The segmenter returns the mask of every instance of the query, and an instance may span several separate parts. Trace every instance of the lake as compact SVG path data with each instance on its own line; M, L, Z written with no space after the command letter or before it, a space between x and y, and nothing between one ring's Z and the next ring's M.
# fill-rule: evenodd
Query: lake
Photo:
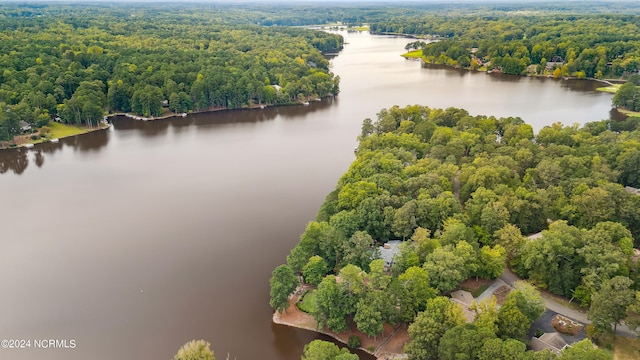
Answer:
M116 118L111 129L40 145L33 149L0 151L0 188L1 210L0 271L2 278L0 339L76 340L74 349L0 349L0 358L23 359L170 359L187 340L203 338L211 342L218 360L230 353L230 359L300 359L303 345L317 337L315 333L272 324L268 282L272 269L281 264L327 195L355 157L353 151L363 118L373 118L381 108L397 105L421 104L439 108L462 107L475 115L520 116L537 130L556 121L579 123L609 118L611 95L594 91L595 82L506 76L431 67L399 57L410 39L343 32L347 45L332 61L332 71L341 77L340 96L301 106L218 112L150 122Z

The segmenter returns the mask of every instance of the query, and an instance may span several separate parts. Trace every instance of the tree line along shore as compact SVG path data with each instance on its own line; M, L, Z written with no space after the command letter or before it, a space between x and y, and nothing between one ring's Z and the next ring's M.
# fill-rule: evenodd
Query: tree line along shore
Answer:
M162 116L167 110L177 114L217 109L233 109L296 103L339 94L339 78L329 71L329 62L321 53L340 51L344 40L338 35L298 28L264 27L243 23L231 23L221 20L214 9L196 9L190 6L168 13L143 5L125 9L110 6L54 5L37 6L5 4L0 9L3 20L0 24L0 63L4 71L0 76L0 141L11 143L14 136L26 133L27 126L37 130L55 119L63 123L84 126L89 128L98 126L106 113L129 113L146 118Z

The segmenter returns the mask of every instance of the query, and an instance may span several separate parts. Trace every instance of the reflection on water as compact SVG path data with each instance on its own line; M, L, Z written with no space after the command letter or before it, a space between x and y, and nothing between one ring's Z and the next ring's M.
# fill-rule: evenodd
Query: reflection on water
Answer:
M338 104L337 98L332 97L313 102L308 105L297 105L273 107L268 107L264 109L251 109L227 110L192 114L186 117L178 117L149 121L142 121L123 116L118 116L111 119L113 130L118 131L133 131L147 138L166 136L170 128L177 132L192 126L199 126L201 131L206 131L207 125L219 125L239 123L255 123L274 120L278 116L284 119L302 119L307 115L319 111L325 110ZM53 154L67 147L80 152L98 151L108 144L110 136L110 128L91 132L86 134L61 139L58 143L45 142L37 144L30 151L24 148L7 149L0 151L0 174L9 170L18 175L22 174L28 166L30 158L27 154L34 153L33 159L38 167L42 167L45 162L45 155Z
M41 150L36 150L34 157L35 157L35 162L37 167L42 167L42 166L44 162L44 157Z
M326 109L337 103L337 98L325 98L320 101L312 102L307 106L301 105L297 105L270 107L263 109L247 109L225 110L192 114L184 118L178 117L149 121L142 121L136 120L123 116L116 117L111 120L116 131L129 130L134 130L146 137L154 137L168 134L169 129L180 129L195 125L196 126L203 126L203 130L209 125L218 125L240 123L255 123L274 120L278 116L287 119L300 119L309 114Z
M0 151L0 174L6 173L7 171L11 170L18 175L22 174L27 167L28 163L27 155L28 151L23 148L12 149L4 150Z
M610 111L609 115L611 120L615 120L620 121L627 119L628 116L622 113L616 108L612 108Z
M97 151L106 146L109 140L109 131L106 129L91 132L86 134L60 139L58 143L45 142L37 144L31 149L27 149L22 147L10 149L0 150L0 174L4 173L10 170L15 174L20 175L25 171L29 164L31 157L29 154L33 154L32 157L37 167L42 167L45 162L45 154L50 155L62 150L67 147L77 151L84 152Z

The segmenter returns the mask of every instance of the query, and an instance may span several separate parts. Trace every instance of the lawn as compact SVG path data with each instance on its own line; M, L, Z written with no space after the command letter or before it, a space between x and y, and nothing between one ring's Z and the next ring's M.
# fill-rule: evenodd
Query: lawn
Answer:
M618 108L617 110L621 113L622 113L630 117L640 117L640 112L636 112L624 109Z
M621 84L615 84L610 86L604 87L600 87L595 90L605 92L612 93L616 93Z
M403 57L408 58L422 58L423 54L421 49L417 50L414 50L402 55Z
M611 337L606 338L601 341L601 348L605 349L610 346L613 350L613 356L614 360L634 360L640 358L640 339L620 336L616 336L615 338Z
M76 135L81 134L88 132L93 129L71 125L64 124L56 122L51 122L47 125L51 130L48 137L53 138L62 138Z
M347 28L350 30L357 31L369 31L369 27L367 26L360 26L356 27L351 27Z
M315 291L311 290L306 292L305 293L302 298L302 300L297 303L297 307L302 311L308 313L312 313L313 311L316 307L316 296Z

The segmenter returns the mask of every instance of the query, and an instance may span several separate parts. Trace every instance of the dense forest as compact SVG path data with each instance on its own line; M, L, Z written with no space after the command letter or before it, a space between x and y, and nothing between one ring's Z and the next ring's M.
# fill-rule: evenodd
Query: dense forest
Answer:
M391 5L351 3L329 4L271 4L222 2L209 4L135 4L125 7L104 3L87 5L6 3L0 6L0 114L0 141L9 140L21 131L20 120L37 129L55 117L64 122L94 126L106 112L131 112L148 117L163 114L163 106L174 112L284 104L338 94L339 78L331 73L322 52L334 52L342 48L341 36L289 27L329 23L351 25L371 24L371 31L378 33L389 32L419 35L437 35L445 40L426 45L423 53L429 61L461 67L499 69L505 73L520 74L531 64L539 74L546 72L561 76L594 77L618 76L637 72L640 62L637 50L640 5L605 2L537 3L506 3L484 2L462 4L406 2Z
M265 27L243 24L228 24L217 11L191 7L181 8L175 7L157 8L140 5L132 7L65 5L51 5L33 6L6 4L0 7L0 100L0 141L10 139L21 131L19 124L21 120L34 127L41 127L57 116L62 122L95 126L106 112L131 112L148 117L161 115L164 104L171 111L180 113L195 110L228 109L299 102L311 98L335 95L339 92L339 77L333 75L322 52L335 52L342 48L342 36L297 28Z
M612 104L616 107L620 107L636 112L640 111L640 74L634 74L629 77L627 82L619 87L614 96L612 100Z
M418 35L436 35L444 39L424 45L422 51L427 62L474 69L483 68L499 70L507 74L546 73L558 76L593 77L597 78L618 77L635 73L640 69L640 15L574 15L564 14L542 15L477 15L451 16L429 15L378 22L371 25L371 31L378 33L391 32Z
M495 279L508 266L532 284L579 302L588 311L594 324L591 334L607 333L633 309L638 310L635 295L640 286L632 251L640 239L640 197L629 192L624 186L640 187L640 118L589 123L582 127L553 124L534 135L532 127L516 117L473 116L461 108L437 109L416 105L403 108L395 107L378 112L377 121L364 120L356 159L342 177L287 258L287 263L275 269L272 280L272 306L281 311L289 304L285 300L297 283L296 273L303 275L305 282L316 286L314 316L319 325L338 333L344 331L352 320L365 335L380 336L383 324L413 323L408 329L412 339L406 348L410 359L466 359L515 358L504 354L515 350L522 359L549 359L550 353L525 353L525 335L529 325L545 310L532 286L521 282L498 310L493 303L481 305L474 322L467 325L448 300L443 297L469 277ZM376 246L390 239L403 240L393 266L386 272ZM574 359L576 349L563 354L560 359ZM455 357L459 351L472 352L472 357ZM540 231L542 236L534 240L524 237ZM614 317L609 307L621 309Z

